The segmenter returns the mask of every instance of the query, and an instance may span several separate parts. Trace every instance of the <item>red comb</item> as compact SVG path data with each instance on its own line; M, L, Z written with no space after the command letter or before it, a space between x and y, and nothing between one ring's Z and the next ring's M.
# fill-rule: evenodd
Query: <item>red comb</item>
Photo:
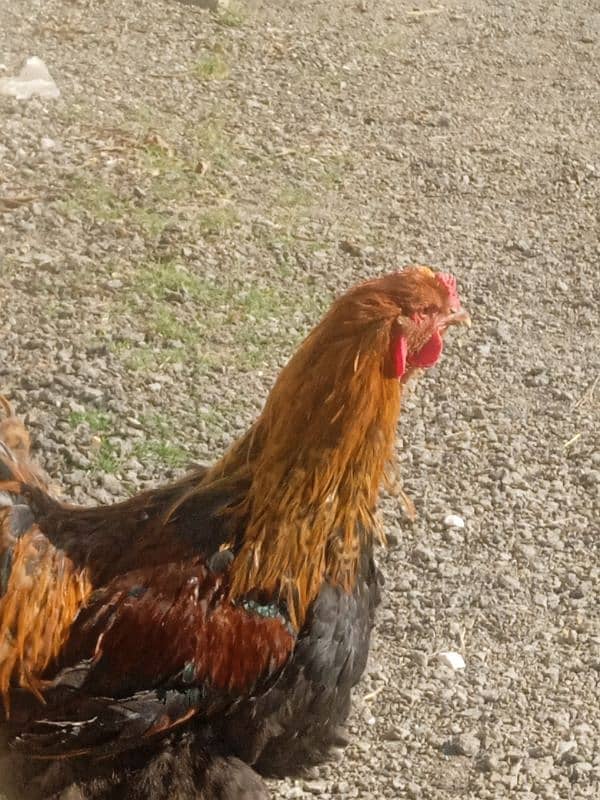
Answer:
M437 273L436 277L438 281L445 288L448 293L451 306L454 307L460 307L461 303L458 295L456 278L449 273Z

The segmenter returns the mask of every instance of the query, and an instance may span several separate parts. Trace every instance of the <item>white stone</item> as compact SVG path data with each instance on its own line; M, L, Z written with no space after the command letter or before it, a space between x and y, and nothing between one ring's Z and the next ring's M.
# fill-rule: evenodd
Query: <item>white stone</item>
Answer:
M443 651L438 654L440 661L455 670L465 669L466 665L464 659L460 653L453 651Z
M448 514L444 519L444 524L446 527L463 529L465 526L465 520L461 516L454 514Z
M12 96L20 100L27 100L36 95L45 98L56 98L60 95L60 91L51 76L44 62L39 58L34 56L27 59L18 76L11 76L0 79L0 94Z

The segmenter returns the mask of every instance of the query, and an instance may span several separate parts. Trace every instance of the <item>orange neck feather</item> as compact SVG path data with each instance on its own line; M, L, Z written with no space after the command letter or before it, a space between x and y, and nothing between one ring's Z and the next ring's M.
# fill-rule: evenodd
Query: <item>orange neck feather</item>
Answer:
M278 378L256 423L210 471L210 478L246 473L250 479L250 489L234 512L244 519L244 539L231 568L231 597L238 597L254 591L285 600L293 625L301 628L309 604L314 600L325 578L349 591L354 587L361 548L377 529L373 516L385 469L392 456L402 388L397 380L383 377L391 327L398 309L366 284L341 298L299 349Z

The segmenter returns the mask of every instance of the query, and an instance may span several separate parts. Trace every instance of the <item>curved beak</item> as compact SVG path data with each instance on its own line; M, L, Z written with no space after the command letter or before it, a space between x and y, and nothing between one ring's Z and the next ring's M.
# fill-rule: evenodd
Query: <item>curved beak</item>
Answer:
M468 313L465 310L461 309L456 311L455 311L448 315L445 320L445 326L448 327L451 325L457 325L461 324L467 326L469 329L471 326L471 319Z

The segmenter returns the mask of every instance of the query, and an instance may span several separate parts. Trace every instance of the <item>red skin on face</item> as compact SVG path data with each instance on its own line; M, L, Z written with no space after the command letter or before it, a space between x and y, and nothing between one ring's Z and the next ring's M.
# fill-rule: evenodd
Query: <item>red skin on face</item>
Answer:
M407 345L406 339L403 335L399 335L392 344L391 353L393 375L397 378L401 378L408 368L429 368L435 365L440 358L443 348L443 340L440 334L436 331L418 352L409 355Z
M441 355L443 348L443 340L439 332L435 331L431 337L418 353L408 356L408 362L411 366L421 368L429 368L435 365Z
M395 378L403 378L407 372L411 372L414 368L429 368L435 365L441 356L443 349L443 337L437 329L418 352L409 354L406 338L401 333L393 339L390 351L392 372ZM458 296L456 278L448 273L438 273L435 278L444 287L448 294L448 303L451 310L457 311L462 307ZM415 313L412 317L413 322L419 324L425 320L425 315Z

